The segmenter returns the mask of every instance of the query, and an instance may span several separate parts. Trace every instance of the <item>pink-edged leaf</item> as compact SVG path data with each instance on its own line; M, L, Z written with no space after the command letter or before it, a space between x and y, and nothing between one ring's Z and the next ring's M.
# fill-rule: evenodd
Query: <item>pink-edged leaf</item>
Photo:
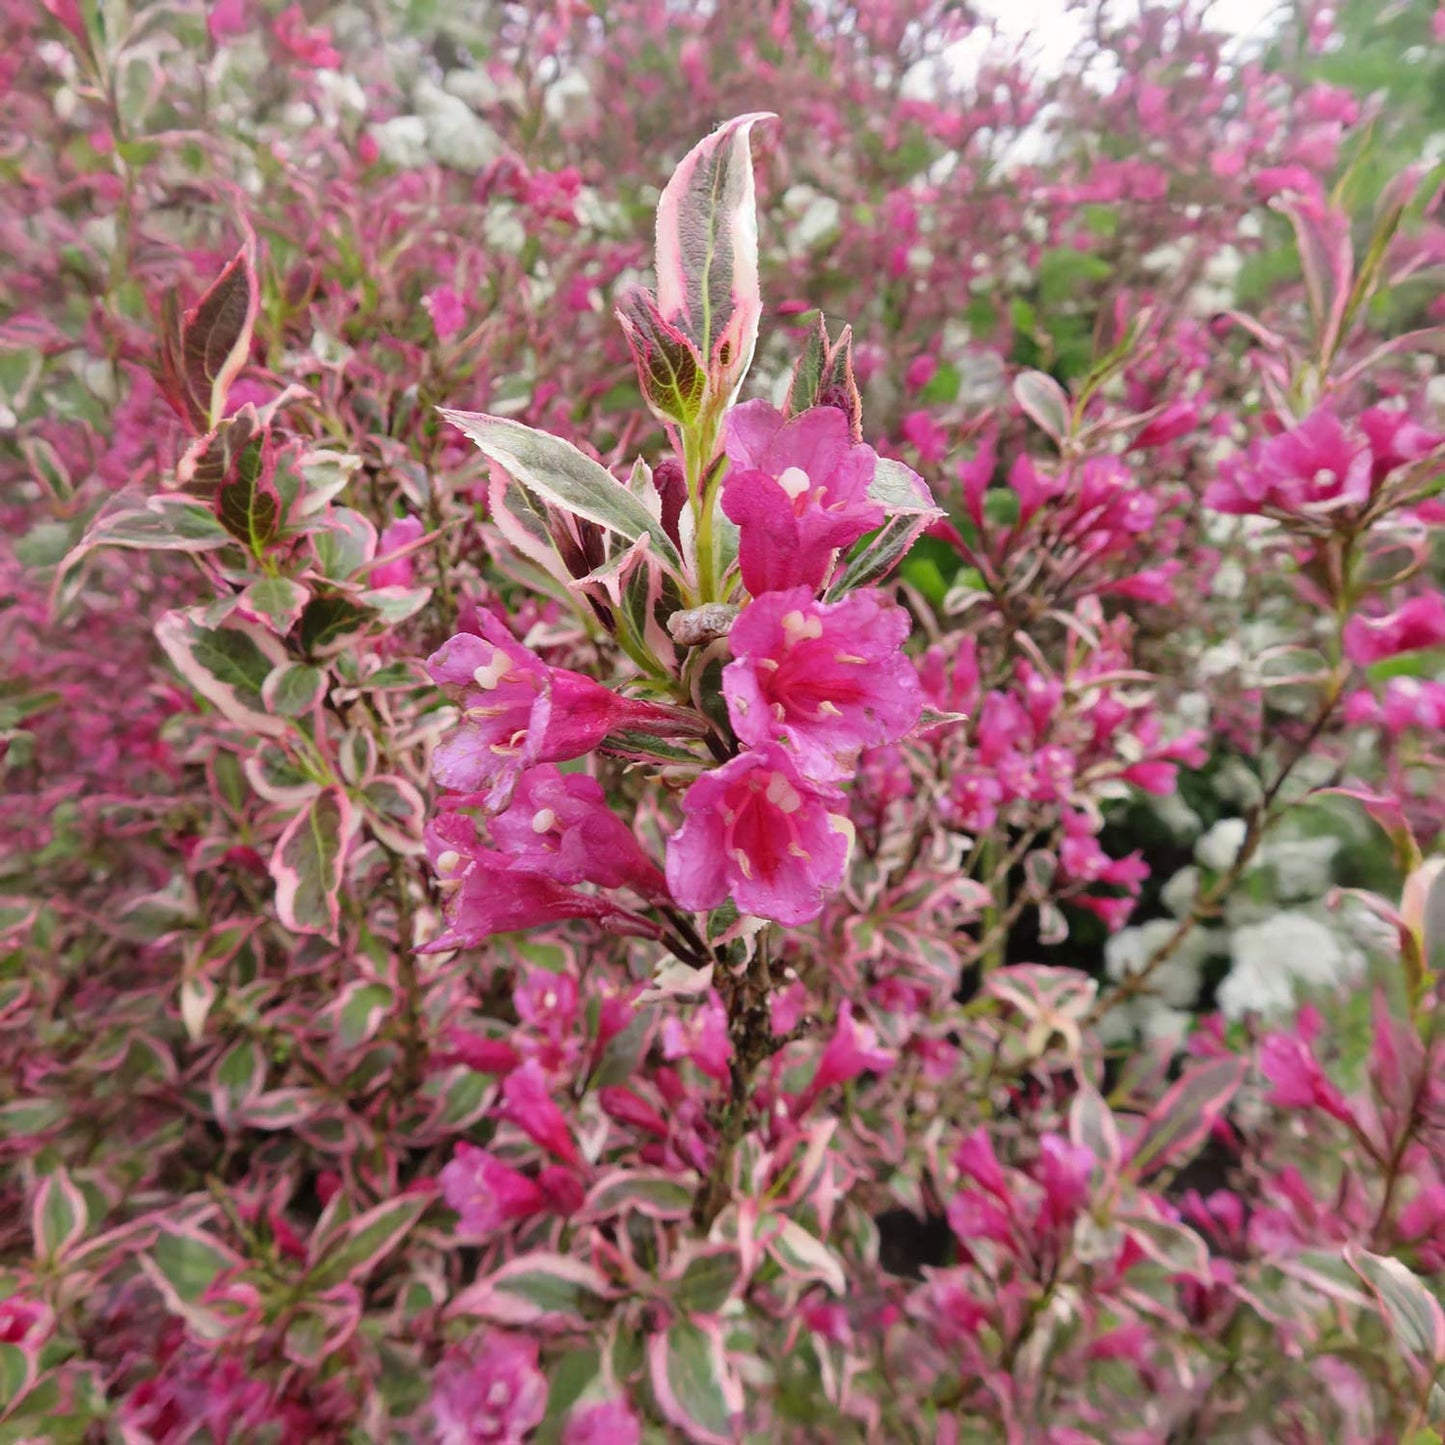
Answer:
M241 249L193 308L177 319L174 297L169 298L162 351L160 380L163 393L180 416L198 433L208 432L223 418L231 386L248 359L261 293L256 272L256 240L248 226Z
M316 1090L298 1087L290 1087L263 1092L237 1110L237 1121L248 1127L264 1130L288 1130L315 1116L325 1105L325 1098Z
M1412 1360L1435 1371L1445 1364L1445 1310L1423 1281L1398 1260L1346 1245L1344 1253L1346 1260L1370 1288L1396 1340Z
M238 1254L201 1229L167 1223L160 1226L148 1259L155 1272L152 1277L163 1283L163 1290L172 1306L197 1304L221 1275L241 1269L245 1262Z
M364 1279L372 1273L378 1264L400 1244L432 1202L431 1193L404 1194L385 1202L349 1221L340 1236L332 1238L309 1272L308 1281L311 1288L322 1291Z
M294 932L319 934L335 939L339 918L339 895L346 844L351 830L351 804L340 788L328 788L317 795L288 823L271 857L270 872L276 884L276 910L283 925Z
M690 1214L697 1183L691 1175L674 1175L662 1171L618 1170L600 1177L589 1193L581 1211L584 1218L606 1220L628 1211L634 1211L657 1220L682 1220Z
M1051 375L1037 371L1024 371L1016 378L1013 385L1013 394L1021 409L1056 443L1060 443L1069 431L1071 407L1067 393Z
M441 415L464 432L490 460L504 468L511 477L545 503L603 526L632 542L647 534L654 552L672 571L681 574L681 557L659 521L633 493L600 464L564 440L504 418L442 409Z
M772 1257L786 1273L796 1278L821 1280L836 1294L846 1294L847 1280L841 1261L828 1246L791 1219L774 1217L763 1221L759 1228L759 1237Z
M32 1205L31 1214L32 1236L37 1257L48 1263L60 1259L84 1236L89 1223L89 1211L85 1196L62 1167L40 1179Z
M1341 338L1341 331L1350 297L1354 263L1348 216L1342 212L1303 200L1277 199L1272 204L1290 220L1295 232L1311 315L1314 322L1317 351L1321 358L1331 357Z
M924 480L903 464L893 459L880 458L868 490L868 498L883 507L889 520L872 537L864 540L848 560L842 576L828 589L828 599L833 600L858 587L871 584L887 574L902 560L925 529L947 515L936 504Z
M276 482L277 450L271 433L266 431L248 442L238 453L230 470L219 482L212 503L217 517L223 527L260 559L280 535L285 516L285 508Z
M213 1111L219 1123L226 1128L233 1127L241 1110L261 1093L265 1086L267 1070L266 1055L260 1044L253 1040L241 1040L232 1045L219 1059L211 1073L210 1090Z
M460 1293L448 1308L448 1315L474 1316L499 1324L548 1330L576 1329L606 1314L610 1292L606 1279L596 1268L574 1258L541 1251L520 1255Z
M1096 1089L1086 1084L1081 1086L1070 1107L1069 1130L1071 1141L1090 1150L1098 1162L1106 1178L1112 1178L1118 1171L1122 1157L1122 1147L1118 1128L1112 1111Z
M297 623L309 597L307 589L301 584L291 579L282 577L268 577L259 579L246 588L239 598L238 612L249 620L260 623L278 637L285 637ZM265 697L263 684L263 702Z
M348 1052L357 1048L374 1036L397 1001L395 991L387 984L375 981L356 981L346 985L329 1012L335 1021L335 1037L338 1048Z
M325 694L329 678L323 669L308 664L288 663L272 669L262 687L262 700L269 711L281 717L298 717L310 712Z
M204 504L176 496L142 497L131 491L118 494L91 520L81 539L62 562L62 571L66 573L94 549L105 547L196 553L215 550L231 544L232 538Z
M733 1445L737 1437L736 1422L745 1405L741 1381L729 1363L720 1324L710 1320L678 1320L663 1334L652 1335L647 1344L649 1375L653 1393L665 1418L698 1445Z
M642 288L632 288L621 297L615 314L632 351L644 400L661 421L690 427L706 405L708 379L704 357L690 337L662 317L655 299Z
M731 119L693 148L678 166L659 200L656 237L657 309L662 319L690 337L707 367L717 401L728 405L746 375L755 347L761 313L758 267L758 238L750 132L760 122L776 118L770 113L753 113Z
M743 1277L742 1263L736 1248L725 1244L695 1244L684 1247L674 1258L667 1276L672 1299L680 1311L690 1317L700 1314L714 1314L720 1311L737 1289Z
M391 851L409 856L420 856L424 851L422 833L425 816L425 803L416 787L407 780L393 773L373 778L365 785L362 798L371 830Z
M198 621L197 609L165 613L155 626L155 635L178 673L203 697L214 705L228 720L265 736L280 736L289 730L288 722L267 713L262 690L273 667L286 660L283 649L264 633L230 626L211 628Z
M1113 1222L1125 1229L1145 1255L1172 1274L1187 1276L1206 1286L1211 1282L1208 1246L1200 1235L1186 1225L1151 1214L1134 1212L1116 1214Z
M1165 1094L1146 1118L1129 1154L1128 1169L1140 1180L1163 1167L1181 1168L1200 1146L1242 1082L1246 1067L1244 1059L1232 1057L1211 1060L1188 1070Z

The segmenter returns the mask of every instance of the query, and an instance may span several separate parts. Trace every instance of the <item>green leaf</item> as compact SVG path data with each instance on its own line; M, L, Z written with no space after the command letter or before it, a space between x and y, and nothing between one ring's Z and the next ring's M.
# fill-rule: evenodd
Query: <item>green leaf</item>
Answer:
M154 628L158 641L181 676L228 719L270 737L286 733L288 724L266 712L262 689L273 666L280 658L267 655L253 635L233 627L209 628L197 622L193 612L172 611L164 614Z
M32 1226L36 1253L42 1260L53 1261L61 1257L84 1235L89 1223L88 1210L85 1197L62 1167L40 1180L32 1211Z
M708 1445L732 1445L737 1435L733 1424L744 1404L740 1382L729 1367L720 1330L714 1326L679 1319L662 1335L654 1335L648 1342L649 1377L660 1409L668 1421L683 1431L689 1440Z
M259 559L279 536L283 519L282 501L274 481L275 464L274 449L268 432L249 441L237 456L232 471L219 483L214 500L215 512L224 528Z
M604 1277L593 1267L575 1258L538 1251L517 1257L461 1293L451 1304L448 1313L476 1316L496 1323L541 1328L576 1328L607 1313L608 1286Z
M311 655L320 654L343 642L345 638L369 625L376 615L373 610L340 595L324 595L311 598L301 616L300 639L303 647Z
M1346 1246L1345 1255L1348 1262L1371 1289L1398 1343L1413 1360L1436 1370L1445 1364L1445 1311L1423 1281L1397 1259Z
M363 1278L371 1273L379 1262L397 1246L418 1221L431 1202L430 1195L412 1194L387 1201L350 1221L343 1236L331 1245L309 1274L308 1283L313 1290L321 1292L346 1282Z
M691 1209L695 1184L663 1172L619 1170L600 1179L587 1197L583 1212L589 1218L606 1219L632 1209L653 1219L679 1220L687 1217Z
M198 1232L186 1232L169 1225L162 1225L150 1253L151 1258L180 1301L189 1305L199 1301L220 1274L236 1267L241 1261L238 1257L219 1243Z
M679 576L683 566L675 545L641 501L603 467L567 442L503 418L444 409L441 414L471 438L487 458L503 467L516 481L544 501L610 529L631 542L646 534L654 555Z
M144 499L123 492L93 518L78 543L63 560L63 572L67 572L92 550L103 547L200 553L231 545L232 537L205 505L183 497L167 496Z
M295 580L279 577L267 577L252 583L241 595L240 604L243 610L264 624L277 636L284 637L299 619L309 596L307 589Z
M284 717L297 717L309 712L325 693L328 681L326 671L308 664L284 664L273 669L268 675L262 689L263 702L269 711Z
M742 1274L741 1260L736 1250L729 1246L709 1246L701 1249L689 1259L672 1286L672 1296L679 1309L689 1315L715 1313L721 1309L737 1286Z
M283 925L297 933L316 933L335 939L339 920L339 893L345 849L351 826L351 807L343 790L330 787L319 794L291 820L279 839L270 862L270 872L276 884L276 910Z

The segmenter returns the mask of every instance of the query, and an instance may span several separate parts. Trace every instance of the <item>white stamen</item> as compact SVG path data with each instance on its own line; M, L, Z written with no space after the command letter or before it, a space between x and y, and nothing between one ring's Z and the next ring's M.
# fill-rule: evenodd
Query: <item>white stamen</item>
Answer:
M544 808L535 813L531 821L532 830L538 834L545 834L553 828L556 822L556 816L554 811L548 808Z
M790 815L801 807L802 799L783 774L775 772L771 775L766 792L767 799L785 813Z
M780 621L788 644L795 645L802 640L819 638L824 633L821 618L804 614L801 610L794 610L785 614Z
M810 488L810 481L806 472L800 468L795 466L785 469L777 479L779 485L791 499L795 500Z
M486 690L491 690L497 687L501 680L513 670L512 661L500 648L493 649L491 660L485 665L474 670L473 676L478 686Z
M435 863L439 874L448 875L455 871L461 860L458 852L454 850L446 850L439 855Z

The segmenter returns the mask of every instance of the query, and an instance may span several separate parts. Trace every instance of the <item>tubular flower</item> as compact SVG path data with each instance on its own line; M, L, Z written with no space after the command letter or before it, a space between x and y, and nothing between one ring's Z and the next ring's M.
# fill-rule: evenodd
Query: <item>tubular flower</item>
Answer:
M696 910L715 908L731 895L740 910L787 924L801 924L819 916L826 893L841 883L852 835L843 795L834 788L805 779L779 744L767 743L698 778L684 799L685 825L668 841L666 879L674 898L683 907Z
M590 678L569 670L550 667L513 637L502 623L487 613L480 618L483 635L457 633L427 660L427 668L436 684L462 689L463 719L456 731L435 750L432 774L444 788L485 795L485 807L494 812L507 806L521 771L537 763L563 761L582 756L597 747L611 731L626 728L672 732L678 723L671 711L643 701L624 698Z
M726 450L730 465L722 490L722 509L740 528L739 560L744 584L753 596L803 585L816 592L826 579L835 553L885 521L884 509L867 496L879 460L872 448L851 441L847 416L833 406L814 407L789 420L765 401L751 401L732 409L726 422Z
M765 594L743 609L728 638L736 660L723 671L723 688L735 733L749 745L777 739L790 751L803 775L825 781L851 776L861 749L897 741L919 721L923 699L916 671L900 650L911 626L907 614L872 591L857 591L834 603L815 602L807 588Z

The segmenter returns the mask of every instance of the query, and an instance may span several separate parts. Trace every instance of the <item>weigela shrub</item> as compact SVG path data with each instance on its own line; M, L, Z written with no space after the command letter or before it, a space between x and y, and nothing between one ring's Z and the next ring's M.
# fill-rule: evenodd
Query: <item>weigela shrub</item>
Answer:
M1429 378L1439 175L1372 173L1374 105L1313 74L1338 47L1321 11L1265 60L1233 57L1191 6L1150 6L1120 29L1104 9L1057 80L947 4L511 6L429 27L418 7L11 3L0 67L14 124L5 148L0 410L7 448L0 749L0 1441L362 1441L1332 1441L1439 1440L1445 1211L1439 827L1441 422Z

